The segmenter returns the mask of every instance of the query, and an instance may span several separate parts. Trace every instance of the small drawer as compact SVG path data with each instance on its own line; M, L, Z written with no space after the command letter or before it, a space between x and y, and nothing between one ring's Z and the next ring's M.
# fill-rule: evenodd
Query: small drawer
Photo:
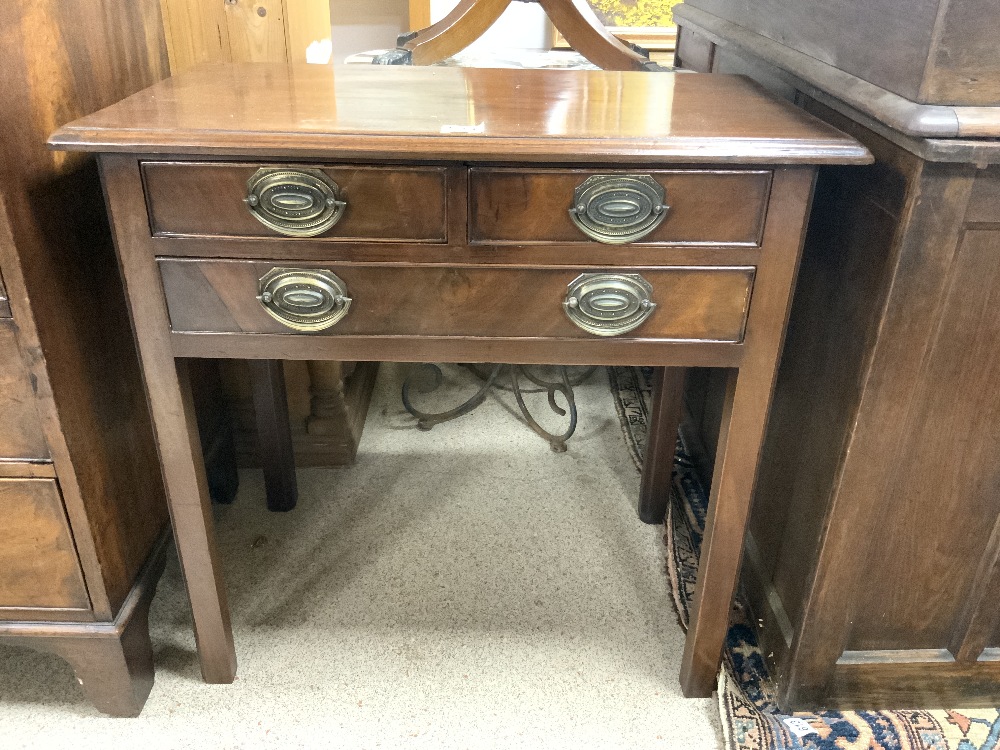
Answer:
M0 620L5 618L4 609L58 608L87 609L90 604L56 481L52 479L16 479L2 478L0 482L0 562ZM20 616L15 612L11 614L15 619Z
M679 267L623 269L600 273L591 268L361 265L211 260L160 259L159 264L174 332L291 333L314 330L327 335L384 336L527 337L580 338L615 335L627 338L741 342L754 275L754 267Z
M446 170L432 167L291 166L272 164L145 162L142 169L151 230L154 236L308 237L329 241L418 242L446 242Z
M614 172L575 170L532 170L475 168L470 173L470 241L483 244L506 244L573 243L606 241L610 244L638 244L755 246L760 244L771 181L770 171L647 171ZM603 231L607 239L594 238Z

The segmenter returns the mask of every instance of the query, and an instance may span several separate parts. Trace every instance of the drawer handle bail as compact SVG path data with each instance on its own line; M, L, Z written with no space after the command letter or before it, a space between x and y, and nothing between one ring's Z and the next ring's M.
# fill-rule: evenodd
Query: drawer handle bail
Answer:
M625 244L642 239L655 230L665 219L670 209L666 202L665 189L650 175L592 175L575 188L573 206L569 210L572 221L588 237L606 244Z
M652 285L639 274L597 273L583 273L569 284L563 306L568 318L580 328L595 335L608 337L621 335L636 329L653 314L657 306L652 300Z
M340 278L330 271L318 269L274 268L258 280L259 293L257 299L268 314L283 325L296 331L309 332L324 330L333 326L347 315L353 300L348 296L346 285Z
M264 225L283 235L293 237L315 237L327 231L341 220L348 204L343 200L341 188L321 170L309 169L261 168L247 181L248 194L244 201L251 214Z

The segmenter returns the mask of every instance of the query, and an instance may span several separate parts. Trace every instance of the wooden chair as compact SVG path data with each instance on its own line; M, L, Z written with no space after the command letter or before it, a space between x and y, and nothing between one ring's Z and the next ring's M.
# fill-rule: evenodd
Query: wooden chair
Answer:
M650 61L648 52L633 44L620 40L608 31L585 0L463 0L442 20L422 30L401 35L397 41L397 48L375 59L376 64L398 64L429 65L439 62L460 52L481 36L496 21L512 2L536 2L540 5L571 47L602 69L648 71L661 69L657 63Z

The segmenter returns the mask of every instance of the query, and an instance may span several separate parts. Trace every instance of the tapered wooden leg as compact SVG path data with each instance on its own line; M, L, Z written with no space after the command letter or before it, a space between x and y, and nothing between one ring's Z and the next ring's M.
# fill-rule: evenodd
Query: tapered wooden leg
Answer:
M794 284L799 262L815 171L790 168L775 170L760 260L757 267L744 342L744 358L739 370L729 371L709 505L681 670L681 687L687 697L709 697L714 689L728 627L760 456Z
M176 415L187 434L187 442L169 443L170 455L164 450L164 441L160 440L162 461L177 550L191 602L195 633L203 678L206 682L225 684L234 681L236 673L236 658L227 596L214 531L214 523L189 380L186 360L176 360L177 383L182 407ZM154 407L154 415L160 428L170 419L161 413L157 418Z
M663 522L669 500L677 437L682 414L682 402L685 369L681 368L668 368L658 367L654 372L652 399L648 436L642 471L642 477L638 509L639 519L646 523L655 524Z
M295 472L294 453L287 401L283 364L281 360L251 360L249 364L254 398L260 460L263 466L268 510L282 512L291 510L296 506L298 496Z
M755 379L753 373L731 370L728 378L712 487L698 567L698 573L680 676L683 694L688 697L709 697L715 688L720 659L729 625L731 609L743 550L743 541L757 469L770 397L771 381Z
M232 683L236 673L236 658L225 586L214 531L214 523L186 359L175 359L170 338L170 317L162 292L162 283L154 254L150 249L142 178L136 157L108 155L100 159L108 206L117 237L120 264L123 272L155 432L177 551L190 599L203 678L210 683Z

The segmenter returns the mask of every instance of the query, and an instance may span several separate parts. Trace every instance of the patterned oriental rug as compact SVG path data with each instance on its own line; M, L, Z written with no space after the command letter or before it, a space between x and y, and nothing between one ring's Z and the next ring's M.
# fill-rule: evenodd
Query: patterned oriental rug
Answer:
M738 600L734 621L730 628L718 684L718 699L727 750L792 750L805 748L823 750L1000 750L1000 709L945 710L841 711L782 714L776 706L764 656L758 644L751 614L744 603ZM688 607L695 585L698 557L709 498L680 439L675 464L672 495L664 525L668 576L680 624L687 629ZM609 367L608 374L624 436L637 468L641 468L646 442L647 421L650 405L652 368Z

